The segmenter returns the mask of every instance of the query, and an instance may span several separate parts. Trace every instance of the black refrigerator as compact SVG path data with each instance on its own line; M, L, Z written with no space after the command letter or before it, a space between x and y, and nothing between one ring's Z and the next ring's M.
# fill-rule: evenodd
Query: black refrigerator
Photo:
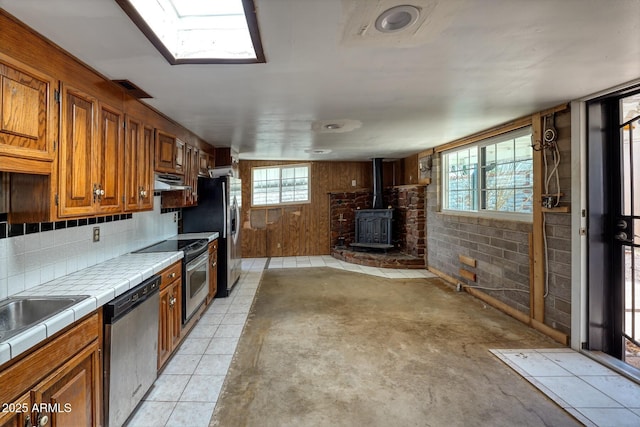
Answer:
M183 233L215 231L219 233L218 248L217 290L216 297L227 297L239 279L241 271L240 211L241 207L241 180L231 175L226 175L213 178L198 177L198 206L183 209L182 223Z

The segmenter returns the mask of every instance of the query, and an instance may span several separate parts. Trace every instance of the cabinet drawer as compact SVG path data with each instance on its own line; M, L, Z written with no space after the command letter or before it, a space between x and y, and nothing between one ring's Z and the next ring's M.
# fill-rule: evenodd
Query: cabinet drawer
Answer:
M181 277L181 271L182 263L180 260L164 270L160 273L161 277L161 290L163 289L177 279Z

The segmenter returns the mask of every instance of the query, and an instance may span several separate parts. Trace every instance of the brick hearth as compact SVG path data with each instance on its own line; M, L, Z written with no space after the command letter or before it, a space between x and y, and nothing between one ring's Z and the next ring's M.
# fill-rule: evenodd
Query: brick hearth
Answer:
M331 243L332 250L331 255L338 259L355 264L387 268L424 268L426 242L425 187L420 185L408 185L385 188L384 193L384 206L393 208L392 241L394 248L386 252L360 252L351 250L349 245L355 240L355 209L370 209L372 202L372 192L368 190L360 190L352 192L342 192L330 193ZM344 247L337 247L341 235L344 239Z
M379 252L363 252L346 249L333 248L331 252L331 256L337 259L347 262L360 265L383 268L410 269L416 269L425 268L424 257L416 257L396 250L385 253Z

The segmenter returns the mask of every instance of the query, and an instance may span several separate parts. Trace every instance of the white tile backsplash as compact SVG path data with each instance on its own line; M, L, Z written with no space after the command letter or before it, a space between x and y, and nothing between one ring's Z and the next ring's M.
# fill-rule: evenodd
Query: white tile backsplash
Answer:
M154 211L133 213L131 219L80 226L8 238L0 239L0 299L67 275L173 236L177 234L177 223L173 222L174 213L160 214L160 195L154 198ZM95 226L100 227L101 241L96 243L92 242L92 231Z

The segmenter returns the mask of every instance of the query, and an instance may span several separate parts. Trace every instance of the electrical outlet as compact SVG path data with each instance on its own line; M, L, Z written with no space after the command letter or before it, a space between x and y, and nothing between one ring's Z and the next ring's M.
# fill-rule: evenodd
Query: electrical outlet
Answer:
M173 217L173 222L176 223L178 218L178 216L177 212L174 212Z
M352 187L356 187L357 183L357 182L354 178L351 183Z
M277 243L277 248L281 248L281 243Z
M542 206L545 208L549 208L549 209L554 207L556 203L556 197L554 196L543 196L542 202Z
M93 227L93 242L99 242L100 240L100 228L98 227Z

